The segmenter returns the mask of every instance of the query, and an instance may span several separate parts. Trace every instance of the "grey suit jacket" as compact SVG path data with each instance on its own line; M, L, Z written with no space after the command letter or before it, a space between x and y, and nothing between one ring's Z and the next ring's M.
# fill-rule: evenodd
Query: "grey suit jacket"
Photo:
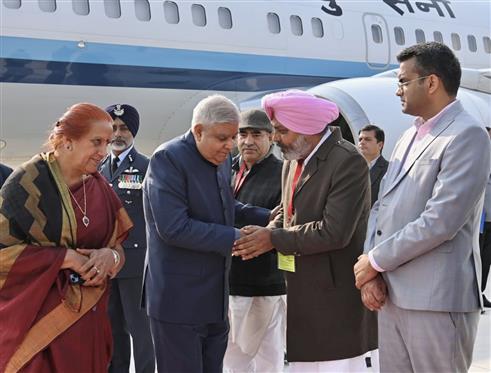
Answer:
M370 215L365 246L365 253L372 249L375 261L384 271L383 276L388 286L389 297L393 303L402 308L409 309L454 312L468 312L478 310L481 301L480 292L481 270L478 237L484 190L490 173L490 142L479 123L464 110L460 102L456 102L435 124L431 131L419 143L415 144L406 161L407 166L400 172L401 161L416 132L414 126L406 131L396 145L392 155L386 177L382 180L381 191Z
M484 205L485 219L486 222L491 222L491 176L488 180L485 193Z

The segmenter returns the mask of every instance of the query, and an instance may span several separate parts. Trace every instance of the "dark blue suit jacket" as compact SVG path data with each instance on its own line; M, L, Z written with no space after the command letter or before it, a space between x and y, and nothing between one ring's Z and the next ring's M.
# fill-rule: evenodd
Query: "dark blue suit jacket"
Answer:
M163 322L191 324L200 324L218 322L226 319L228 308L228 278L231 260L231 250L235 239L234 220L237 215L253 224L265 225L269 217L269 210L245 205L235 201L230 187L231 169L230 159L217 167L203 158L197 149L193 135L189 130L186 134L161 145L152 156L144 183L144 209L147 228L147 254L145 264L145 298L148 315Z

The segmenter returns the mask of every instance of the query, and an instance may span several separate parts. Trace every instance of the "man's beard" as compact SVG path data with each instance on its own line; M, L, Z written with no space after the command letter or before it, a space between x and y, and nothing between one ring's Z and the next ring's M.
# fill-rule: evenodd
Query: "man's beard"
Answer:
M307 141L305 136L301 135L290 145L285 149L280 144L280 148L282 152L283 156L285 160L296 160L305 158L308 154L307 153L309 148L309 144Z
M127 142L121 139L116 139L111 142L111 149L115 150L116 151L123 151L127 149L131 146L131 144L127 144Z

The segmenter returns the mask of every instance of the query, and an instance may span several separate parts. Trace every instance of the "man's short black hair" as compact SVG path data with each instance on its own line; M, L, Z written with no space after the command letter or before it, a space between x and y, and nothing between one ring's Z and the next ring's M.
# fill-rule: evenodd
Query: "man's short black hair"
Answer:
M370 124L365 126L359 131L358 135L359 134L363 131L375 131L375 136L377 140L377 142L384 142L385 140L385 134L383 130L379 127L375 125Z
M428 42L424 43L419 43L402 50L397 56L397 61L402 62L408 60L414 57L416 58L416 69L421 77L433 74L437 75L441 80L446 91L449 96L455 97L460 84L462 74L460 64L458 60L450 48L443 44L438 42Z

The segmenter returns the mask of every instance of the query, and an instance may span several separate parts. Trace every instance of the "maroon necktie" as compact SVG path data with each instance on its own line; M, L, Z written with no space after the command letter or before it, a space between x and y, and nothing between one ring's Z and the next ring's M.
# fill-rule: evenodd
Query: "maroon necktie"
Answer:
M301 160L297 160L297 163L294 175L291 192L291 196L290 201L288 207L288 219L289 221L292 217L294 212L294 193L299 179L303 169L303 159L299 159Z

